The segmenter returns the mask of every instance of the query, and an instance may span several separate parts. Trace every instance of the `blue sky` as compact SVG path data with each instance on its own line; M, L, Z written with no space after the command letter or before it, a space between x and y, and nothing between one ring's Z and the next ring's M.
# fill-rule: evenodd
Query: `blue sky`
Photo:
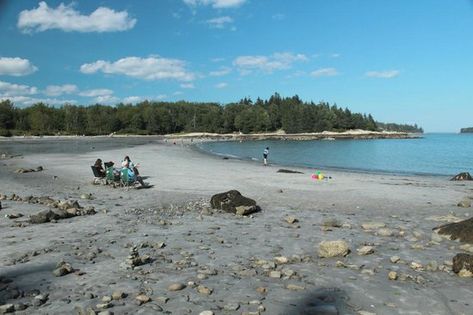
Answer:
M297 0L223 0L57 1L26 1L0 1L0 99L10 98L17 106L22 107L41 101L57 106L66 102L84 105L99 103L138 102L144 100L233 102L245 97L266 98L277 91L284 96L299 95L303 100L326 101L358 112L371 113L380 121L420 124L427 131L458 131L460 127L473 126L473 0L399 0L395 1L367 0Z

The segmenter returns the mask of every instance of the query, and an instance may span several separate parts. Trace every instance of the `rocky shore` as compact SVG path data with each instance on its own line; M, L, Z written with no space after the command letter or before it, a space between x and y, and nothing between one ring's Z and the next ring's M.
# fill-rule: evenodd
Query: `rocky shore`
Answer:
M64 153L7 156L1 160L0 207L0 313L41 314L262 314L471 314L473 289L469 261L473 248L468 237L456 237L451 234L469 228L471 220L461 225L445 225L471 218L472 182L452 181L442 177L422 177L330 172L331 180L313 181L309 170L295 168L288 172L277 172L279 167L264 167L255 163L207 156L183 146L175 146L165 142L103 151L96 150L75 155ZM141 164L141 172L154 187L146 190L128 190L93 184L90 166L96 158L114 160L127 154ZM41 172L16 173L17 168L36 169L39 165L44 166ZM241 203L231 210L222 204L233 198ZM242 196L235 193L216 195L236 189Z

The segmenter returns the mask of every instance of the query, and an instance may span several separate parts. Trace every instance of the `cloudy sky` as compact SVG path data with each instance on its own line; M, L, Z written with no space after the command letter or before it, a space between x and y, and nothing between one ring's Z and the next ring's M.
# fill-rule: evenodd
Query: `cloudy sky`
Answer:
M144 100L233 102L245 97L266 98L277 91L284 96L299 95L303 100L326 101L360 112L371 113L380 121L418 123L428 131L458 131L459 127L473 126L473 2L469 0L399 0L395 1L373 0L149 0L131 1L117 0L87 1L0 1L0 99L11 99L19 108L41 101L57 106L66 102L83 105L96 104L135 103Z

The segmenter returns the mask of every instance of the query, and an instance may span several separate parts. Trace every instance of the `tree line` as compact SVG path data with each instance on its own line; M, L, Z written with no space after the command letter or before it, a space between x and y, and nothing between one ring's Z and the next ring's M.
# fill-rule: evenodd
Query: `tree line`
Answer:
M84 106L67 104L60 107L53 107L43 103L38 103L26 108L18 108L9 100L0 101L0 136L21 135L106 135L111 133L160 135L173 133L192 132L230 133L237 132L250 133L273 132L281 129L288 133L335 131L343 131L351 129L379 130L379 125L370 114L353 113L347 108L343 108L323 102L316 104L312 102L304 102L297 96L283 98L276 93L266 100L258 99L254 102L247 97L238 102L221 105L217 103L193 103L184 101L172 102L156 102L144 101L135 105L127 104L119 104L115 106L99 105ZM403 128L414 127L406 125L397 125Z

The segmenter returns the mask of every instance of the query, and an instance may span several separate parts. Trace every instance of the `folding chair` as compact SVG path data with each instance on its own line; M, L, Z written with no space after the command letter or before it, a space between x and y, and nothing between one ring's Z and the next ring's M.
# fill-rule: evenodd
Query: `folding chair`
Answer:
M131 187L129 186L133 187L136 181L129 176L128 169L126 168L122 168L120 172L120 182L123 187L125 187L127 190Z
M104 175L100 172L96 166L91 166L91 168L93 172L94 177L93 184L100 184L100 183L104 184L106 183L106 179Z
M120 182L120 179L115 177L114 169L113 166L111 166L106 169L106 183L108 184L112 184L116 182Z

